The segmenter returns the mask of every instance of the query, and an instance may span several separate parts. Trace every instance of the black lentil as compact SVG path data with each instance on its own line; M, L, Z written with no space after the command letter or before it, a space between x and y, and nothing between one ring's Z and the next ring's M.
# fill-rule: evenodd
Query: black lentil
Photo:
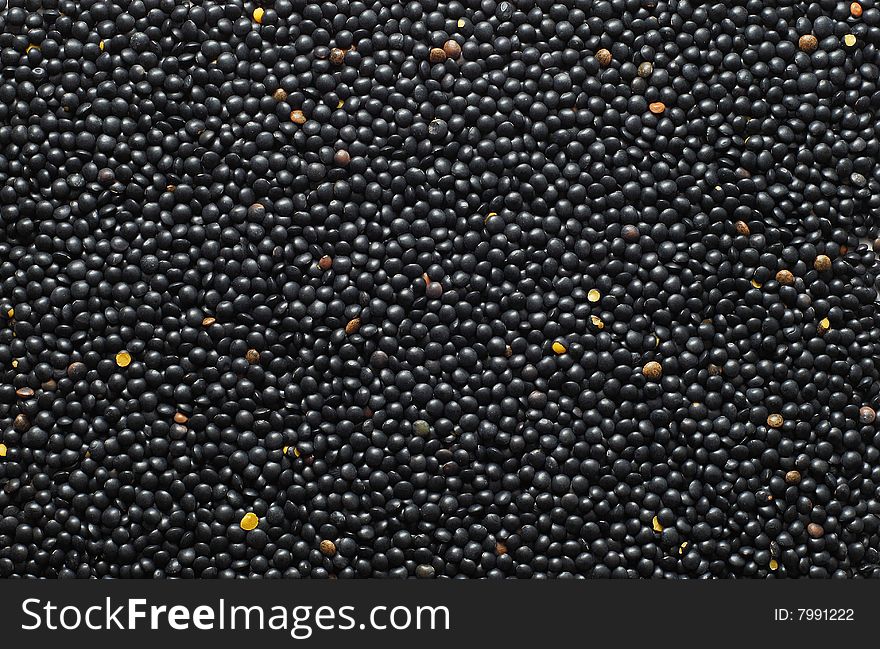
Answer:
M648 0L602 0L583 4L542 0L302 1L8 0L0 19L0 576L61 578L705 578L880 577L880 486L878 261L880 8L873 2L736 3Z

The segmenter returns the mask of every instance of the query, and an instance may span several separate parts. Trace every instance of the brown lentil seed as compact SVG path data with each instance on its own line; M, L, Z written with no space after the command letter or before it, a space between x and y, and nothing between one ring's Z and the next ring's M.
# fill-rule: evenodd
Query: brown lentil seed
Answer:
M823 272L831 269L832 263L831 259L827 255L821 254L816 257L814 264L814 268L818 271Z
M329 58L330 62L336 65L342 65L344 61L345 55L345 51L339 48L332 48L330 51Z
M656 361L650 361L643 366L642 372L644 376L652 380L658 379L662 374L662 367L660 363Z
M607 49L603 48L596 51L595 57L601 66L606 67L611 63L612 59L612 53Z
M346 335L352 335L358 332L360 328L361 324L360 318L353 318L346 324L345 331Z
M334 160L335 164L341 167L347 166L351 162L351 157L348 151L344 149L340 149L334 153Z
M461 55L462 51L461 47L457 41L450 39L445 42L443 46L443 50L448 59L457 60Z
M791 285L794 281L794 276L790 271L786 270L781 270L776 273L775 279L778 283L782 285Z
M800 49L804 52L809 53L813 53L818 47L818 40L815 36L811 34L807 34L800 37L798 41L798 45Z

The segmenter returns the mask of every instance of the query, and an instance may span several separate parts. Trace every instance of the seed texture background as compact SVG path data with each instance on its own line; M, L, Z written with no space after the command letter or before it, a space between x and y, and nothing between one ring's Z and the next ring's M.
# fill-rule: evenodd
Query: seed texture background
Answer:
M880 12L874 0L705 3L686 0L336 0L230 0L0 0L0 576L63 578L574 578L837 578L879 576L880 444L876 419L880 334L874 241L880 204Z

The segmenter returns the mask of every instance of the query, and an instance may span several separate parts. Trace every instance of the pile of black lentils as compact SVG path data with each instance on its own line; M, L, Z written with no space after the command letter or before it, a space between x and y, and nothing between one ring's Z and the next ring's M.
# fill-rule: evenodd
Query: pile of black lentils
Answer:
M876 283L880 265L871 245L880 221L880 5L839 1L551 0L0 0L0 576L60 577L471 578L828 578L880 576L880 324Z

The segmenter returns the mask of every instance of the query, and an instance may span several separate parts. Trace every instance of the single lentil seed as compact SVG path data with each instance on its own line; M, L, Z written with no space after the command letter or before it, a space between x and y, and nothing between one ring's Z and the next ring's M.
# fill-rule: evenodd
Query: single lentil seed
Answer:
M462 52L461 47L458 42L452 39L450 39L445 42L443 46L443 50L445 54L448 59L457 60L461 56Z
M596 51L595 57L601 66L606 67L611 64L612 58L612 53L607 49L603 48Z
M432 48L429 53L429 62L436 65L445 62L447 59L447 55L445 51L441 48Z
M239 525L243 530L248 531L254 530L259 524L259 519L255 513L251 512L247 512L240 521Z
M347 324L345 328L345 333L348 335L352 335L358 332L361 326L361 319L356 317L350 320Z
M830 270L832 265L831 259L827 255L821 254L816 257L814 264L814 268L818 271L822 272Z
M815 36L811 34L806 34L808 35L803 35L799 38L798 45L801 50L807 53L813 53L818 47L818 40Z
M345 57L345 51L339 48L332 48L329 55L329 59L333 64L338 65L342 65L344 61Z
M656 361L650 361L643 366L642 371L643 375L651 380L655 380L659 378L662 374L662 367L660 363Z
M786 270L781 270L776 273L775 278L777 282L783 285L791 285L794 281L794 276L790 271Z

